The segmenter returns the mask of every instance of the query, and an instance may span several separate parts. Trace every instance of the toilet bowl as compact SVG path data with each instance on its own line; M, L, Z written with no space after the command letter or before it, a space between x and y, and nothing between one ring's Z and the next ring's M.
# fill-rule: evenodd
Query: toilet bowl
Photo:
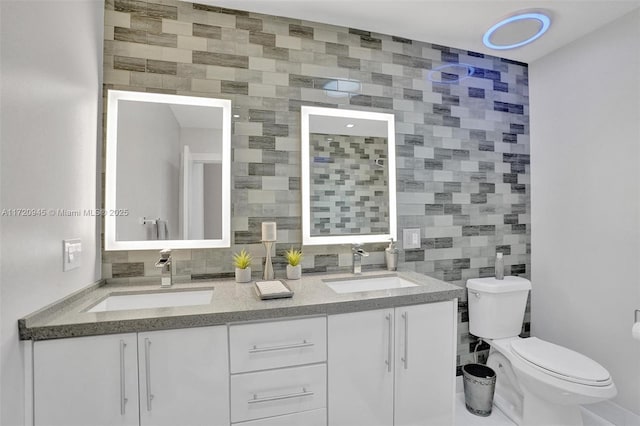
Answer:
M487 364L496 371L500 384L496 389L495 404L518 425L582 425L579 405L593 403L611 398L616 395L616 388L608 372L601 365L579 353L534 337L524 339L517 337L486 341L492 346ZM519 404L513 402L514 396L520 400ZM510 380L502 376L512 374Z
M490 344L490 351L487 365L496 371L497 379L494 404L518 425L535 426L560 425L583 425L579 405L598 402L614 397L617 391L609 372L598 363L579 353L535 337L525 338L518 337L522 325L528 292L531 287L529 280L518 277L506 277L503 281L494 278L472 279L467 282L469 297L469 322L470 332Z

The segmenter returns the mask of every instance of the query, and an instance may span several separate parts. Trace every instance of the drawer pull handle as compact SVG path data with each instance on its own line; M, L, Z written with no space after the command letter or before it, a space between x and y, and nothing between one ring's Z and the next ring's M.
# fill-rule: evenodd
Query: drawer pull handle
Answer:
M254 394L252 399L247 402L250 404L268 402L302 397L313 396L315 392L308 391L303 387L302 392L289 394L281 395L270 397L266 397L258 398L257 394Z
M308 347L314 346L315 343L309 342L305 339L301 343L286 345L271 346L263 347L258 347L255 345L249 349L248 353L256 353L274 351L293 349Z

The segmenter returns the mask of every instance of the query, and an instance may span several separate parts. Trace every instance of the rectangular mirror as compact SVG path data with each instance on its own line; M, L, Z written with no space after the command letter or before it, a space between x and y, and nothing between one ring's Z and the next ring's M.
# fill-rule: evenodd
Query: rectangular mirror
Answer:
M387 241L391 238L396 239L396 187L394 114L302 106L301 113L302 145L301 149L302 177L302 228L304 245L370 243Z
M230 247L230 196L231 100L140 92L109 90L107 102L105 191L105 250L118 250Z

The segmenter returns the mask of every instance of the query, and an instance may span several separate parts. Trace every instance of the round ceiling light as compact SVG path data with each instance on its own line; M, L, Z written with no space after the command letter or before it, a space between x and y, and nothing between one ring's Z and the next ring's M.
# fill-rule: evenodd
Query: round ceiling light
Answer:
M504 50L516 48L530 43L542 36L548 29L551 22L549 17L542 13L534 12L523 13L509 17L493 25L483 36L483 42L487 47L497 50Z

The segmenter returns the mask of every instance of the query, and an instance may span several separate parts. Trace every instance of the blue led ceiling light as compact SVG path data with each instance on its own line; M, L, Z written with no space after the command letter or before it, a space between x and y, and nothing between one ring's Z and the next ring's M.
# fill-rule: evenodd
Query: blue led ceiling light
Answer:
M462 63L447 63L431 70L428 75L428 79L434 83L447 84L453 84L470 77L474 74L475 68L470 65ZM439 79L435 76L439 73L441 78Z
M532 42L542 36L548 29L551 22L549 17L544 14L536 12L526 13L513 16L503 20L494 25L484 34L483 39L484 45L492 49L499 50L504 50L516 48ZM528 20L534 20L539 21L540 27L535 34L524 40L510 44L495 44L491 41L491 37L497 30L515 22L524 21Z

